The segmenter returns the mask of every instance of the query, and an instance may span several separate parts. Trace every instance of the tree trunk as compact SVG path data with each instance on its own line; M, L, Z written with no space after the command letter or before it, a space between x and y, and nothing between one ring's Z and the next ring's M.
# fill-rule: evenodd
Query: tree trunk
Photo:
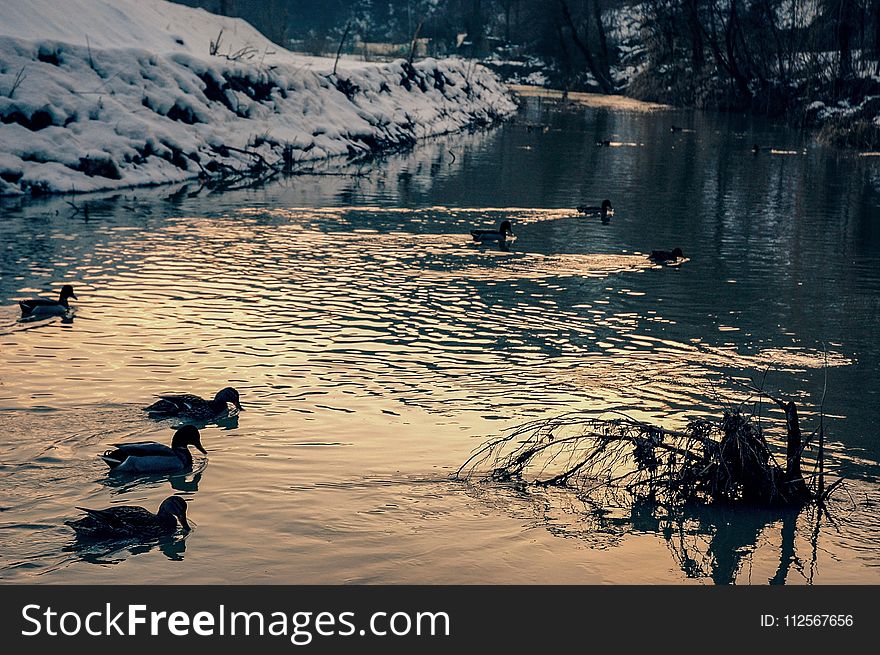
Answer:
M808 496L808 490L801 469L801 454L804 447L797 409L794 401L784 402L776 400L777 404L784 409L786 416L787 430L785 486L782 496L790 502L796 498L802 498Z
M700 72L705 64L704 47L702 29L699 16L697 4L698 0L687 0L686 4L687 20L689 28L691 40L691 61L694 73Z
M801 460L802 439L797 410L794 402L790 401L785 406L787 422L786 470L786 478L791 481L802 477L800 466Z
M846 80L851 78L853 73L852 64L852 39L855 28L855 0L839 0L837 13L836 30L839 61L838 80Z
M581 39L568 6L565 0L560 0L560 3L563 17L570 31L572 40L583 56L591 73L604 93L609 94L613 92L613 86L609 80L602 74L589 47Z
M472 43L472 53L474 57L483 52L485 39L481 0L473 0L467 28L468 35Z
M875 74L880 75L880 2L874 2L872 7L873 35L873 50L874 56L877 61Z
M725 29L726 60L728 65L728 70L733 78L742 96L747 99L751 100L752 95L748 85L748 79L742 72L737 62L735 42L738 29L739 29L738 4L738 0L731 0L729 17Z

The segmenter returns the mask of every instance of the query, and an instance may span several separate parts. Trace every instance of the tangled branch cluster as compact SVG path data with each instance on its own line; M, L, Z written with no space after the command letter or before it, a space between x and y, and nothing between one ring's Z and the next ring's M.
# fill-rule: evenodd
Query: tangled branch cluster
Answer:
M461 478L480 476L497 481L523 480L538 486L571 486L583 492L612 487L625 490L637 498L650 498L672 503L692 501L744 501L765 504L801 504L812 495L798 470L795 476L775 459L757 417L735 411L726 411L719 422L697 418L682 431L670 430L625 416L606 417L589 413L575 412L552 418L532 421L482 445L456 473Z

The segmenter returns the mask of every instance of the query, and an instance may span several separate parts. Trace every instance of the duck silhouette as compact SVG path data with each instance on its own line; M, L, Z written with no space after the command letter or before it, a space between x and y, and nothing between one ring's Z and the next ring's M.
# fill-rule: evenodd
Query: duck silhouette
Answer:
M47 298L32 298L19 301L22 317L26 317L44 315L56 315L66 313L69 309L68 298L78 299L74 293L72 285L66 283L61 290L57 301Z
M664 250L653 250L648 257L653 263L664 264L672 262L685 257L684 256L682 249L677 247L670 251Z
M78 539L89 540L135 539L152 539L177 532L178 521L186 533L191 529L186 519L187 502L179 496L170 496L162 502L156 514L140 506L125 505L101 509L77 508L87 515L77 520L64 521L73 529Z
M201 444L199 430L190 424L176 430L170 447L156 442L146 442L115 444L114 449L106 451L100 458L116 473L157 473L193 470L193 458L188 447L191 445L204 454L208 453Z
M516 239L512 231L512 226L510 220L503 220L499 225L498 230L478 229L471 229L470 233L474 241L480 243L493 243L506 244L511 240Z
M196 420L209 420L228 413L230 403L239 411L243 411L238 390L231 387L227 387L217 392L213 400L206 400L193 394L166 394L158 395L159 400L148 406L143 408L153 418L181 417Z
M605 198L599 206L591 205L577 205L576 210L582 214L590 216L600 216L604 218L614 213L613 207L611 201Z

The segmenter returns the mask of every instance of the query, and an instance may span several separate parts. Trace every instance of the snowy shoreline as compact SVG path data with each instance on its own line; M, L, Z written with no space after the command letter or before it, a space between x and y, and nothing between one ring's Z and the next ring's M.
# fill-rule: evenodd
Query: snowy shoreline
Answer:
M88 192L176 182L248 169L260 160L290 166L337 156L358 156L412 144L419 139L492 123L512 113L517 108L508 90L492 73L472 62L456 59L371 64L341 59L335 76L333 59L297 56L268 41L247 23L159 0L29 0L0 0L0 157L0 195Z

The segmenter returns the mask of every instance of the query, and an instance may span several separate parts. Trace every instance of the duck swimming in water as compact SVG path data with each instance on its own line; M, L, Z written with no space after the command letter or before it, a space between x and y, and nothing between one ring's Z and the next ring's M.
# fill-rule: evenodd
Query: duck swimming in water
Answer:
M604 218L614 213L613 207L611 201L608 199L604 199L600 206L580 205L576 207L577 211L586 215L598 215Z
M228 404L232 404L238 411L243 411L238 390L231 387L227 387L217 392L213 400L207 400L192 394L172 394L158 395L159 400L143 409L155 418L180 417L198 420L210 420L228 412Z
M109 450L100 456L113 472L128 473L158 473L184 471L191 471L193 464L193 458L188 448L191 444L202 453L208 455L200 441L200 434L197 428L191 425L185 425L175 432L170 447L156 442L147 442L116 444L114 450Z
M22 317L26 317L44 315L56 315L66 313L69 309L68 298L77 299L72 286L66 283L61 289L58 301L47 298L34 298L19 301Z
M661 250L653 250L648 258L655 263L662 264L673 262L684 257L683 251L678 246L671 251Z
M481 243L485 243L498 242L504 245L509 240L515 238L512 230L512 226L510 220L505 220L500 223L498 230L482 230L478 229L470 230L470 233L474 241Z
M85 512L86 516L77 520L64 521L76 532L77 539L105 540L135 538L152 539L177 532L178 520L186 533L191 529L186 518L187 505L184 499L178 496L171 496L163 500L156 515L141 506L117 506L99 510L77 507L81 511Z

